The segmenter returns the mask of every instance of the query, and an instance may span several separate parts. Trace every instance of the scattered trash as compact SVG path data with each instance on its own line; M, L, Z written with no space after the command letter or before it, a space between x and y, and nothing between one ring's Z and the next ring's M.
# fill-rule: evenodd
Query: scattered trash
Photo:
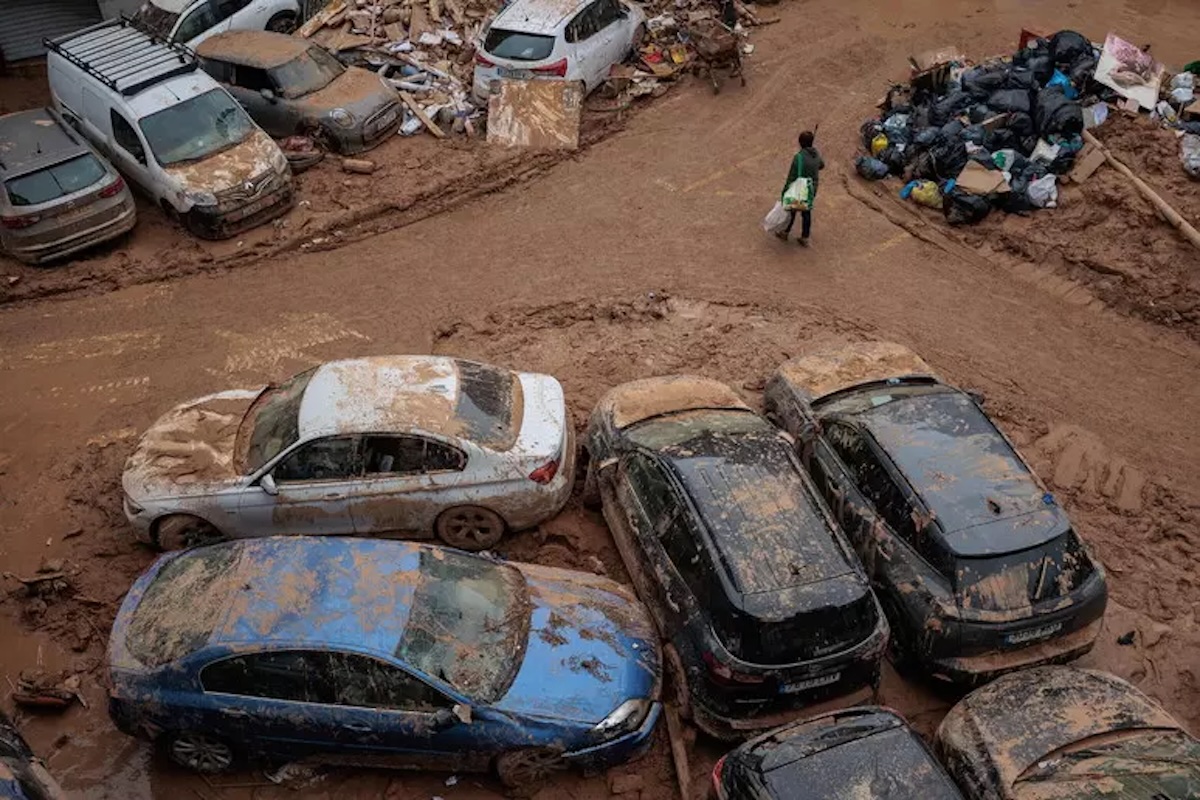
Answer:
M12 693L12 701L20 706L42 710L64 710L71 705L72 701L77 701L85 708L90 707L81 692L81 677L77 674L71 674L64 671L50 672L40 668L25 670L20 673L16 687Z
M452 787L456 785L459 781L457 776L453 775L445 779L445 785L448 787Z
M856 159L856 170L859 175L869 180L880 180L887 177L889 173L889 169L888 165L878 159L867 156L861 156Z
M376 163L370 160L354 158L343 158L341 162L341 167L344 172L358 174L369 175L375 172L377 168Z
M1134 644L1136 637L1136 630L1131 630L1116 639L1118 645L1125 646L1129 646Z
M296 135L288 137L278 142L281 149L287 159L293 173L300 173L320 162L325 157L325 152L318 146L312 137Z
M1181 158L1185 172L1192 178L1200 179L1200 135L1186 134L1181 138Z
M489 97L487 141L503 145L544 149L574 149L578 148L583 93L582 86L577 82L561 80L548 80L527 81L500 79L494 87Z
M1058 193L1057 186L1057 176L1051 174L1033 180L1028 184L1027 194L1031 203L1037 208L1053 208L1057 206Z
M272 772L268 771L263 773L265 778L271 783L278 785L286 784L295 789L307 787L323 779L324 775L311 765L298 762L290 762L284 764Z
M1154 58L1137 47L1114 34L1108 33L1095 73L1095 79L1124 98L1135 101L1144 109L1153 109L1157 101L1165 70Z
M920 204L932 208L942 209L943 203L942 193L936 182L929 180L918 180L908 183L901 191L900 196L904 199L911 199Z
M985 197L968 192L960 186L956 186L953 190L945 194L943 201L943 212L949 224L954 226L978 223L987 217L992 207L990 201Z

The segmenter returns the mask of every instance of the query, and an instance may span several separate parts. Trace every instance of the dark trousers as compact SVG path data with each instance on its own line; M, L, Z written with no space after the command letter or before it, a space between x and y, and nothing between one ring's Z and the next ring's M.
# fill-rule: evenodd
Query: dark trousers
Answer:
M806 239L810 238L811 230L812 214L811 210L804 210L799 212L802 220L802 227L801 238ZM788 211L789 216L787 225L783 232L785 236L790 234L796 218L797 211L793 210Z

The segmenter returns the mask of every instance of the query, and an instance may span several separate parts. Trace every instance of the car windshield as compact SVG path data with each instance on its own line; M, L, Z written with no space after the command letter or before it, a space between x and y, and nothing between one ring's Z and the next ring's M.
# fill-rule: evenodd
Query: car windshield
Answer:
M493 27L488 33L483 48L488 54L501 58L517 61L539 61L548 58L553 51L555 40L553 36L537 35Z
M89 154L84 154L43 169L13 178L5 182L5 187L13 206L28 206L42 204L76 192L96 184L105 176L105 169L95 157Z
M516 568L481 558L439 549L429 549L421 553L420 580L396 655L414 668L439 679L473 700L488 703L501 697L511 683L522 661L528 635L531 609L523 577Z
M1088 786L1101 781L1110 786L1122 797L1151 797L1188 798L1200 796L1200 743L1180 731L1148 730L1135 730L1100 735L1048 755L1029 767L1016 782L1017 797L1042 797L1037 784L1086 781ZM1143 790L1136 795L1130 790Z
M150 31L164 38L170 34L180 14L164 10L149 2L145 2L133 16L133 21L137 27Z
M138 123L157 161L164 166L204 158L233 146L245 140L256 128L246 114L224 90L218 88L171 106L141 119Z
M508 370L459 359L456 363L459 385L455 416L464 425L463 438L499 451L505 451L513 447L520 430L524 399L520 382L515 374Z
M280 66L270 70L270 76L285 98L294 99L310 94L324 88L346 71L345 67L320 47L310 47L304 53Z
M313 368L294 377L280 385L272 385L258 398L248 411L239 430L236 452L245 454L242 458L242 473L248 474L256 471L269 462L299 438L299 413L301 401L308 383L317 371Z

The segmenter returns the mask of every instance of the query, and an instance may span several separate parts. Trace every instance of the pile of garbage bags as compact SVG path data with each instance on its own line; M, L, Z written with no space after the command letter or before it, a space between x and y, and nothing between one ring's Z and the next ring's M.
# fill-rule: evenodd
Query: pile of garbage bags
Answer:
M927 183L935 183L944 213L953 225L979 222L995 209L1013 213L1055 206L1057 198L1056 178L1069 172L1083 146L1084 98L1109 99L1110 90L1093 80L1099 54L1088 39L1075 31L1063 30L1048 39L1034 39L1008 59L996 59L977 65L950 63L939 75L936 70L917 75L909 86L894 86L883 104L881 115L864 123L860 131L866 154L856 161L859 174L874 181L892 175L906 178L906 196L929 206L936 203ZM956 180L972 161L1004 176L999 188L983 197L956 185Z

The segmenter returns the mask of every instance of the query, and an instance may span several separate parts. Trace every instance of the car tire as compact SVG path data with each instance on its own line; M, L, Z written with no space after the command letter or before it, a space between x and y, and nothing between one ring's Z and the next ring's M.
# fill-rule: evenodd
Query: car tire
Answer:
M679 717L684 720L692 720L692 711L690 689L684 664L676 648L671 644L666 644L663 649L663 659L664 669L666 673L664 683L664 696L666 701L673 704Z
M435 528L436 536L449 546L468 551L477 551L489 549L497 544L505 531L505 522L499 515L489 509L478 506L460 506L446 510L436 519Z
M232 745L225 739L211 734L187 731L183 731L170 734L166 737L163 746L168 757L178 765L202 774L215 774L227 771L237 763L237 754Z
M284 34L291 34L296 30L298 19L296 13L284 11L276 14L270 18L265 27L266 31Z
M213 525L196 516L184 514L174 514L158 520L155 525L153 538L156 545L160 550L176 550L224 541L228 538Z
M503 753L496 758L494 768L509 797L530 797L537 793L552 776L566 769L566 765L561 756L561 752L552 748L531 748Z

